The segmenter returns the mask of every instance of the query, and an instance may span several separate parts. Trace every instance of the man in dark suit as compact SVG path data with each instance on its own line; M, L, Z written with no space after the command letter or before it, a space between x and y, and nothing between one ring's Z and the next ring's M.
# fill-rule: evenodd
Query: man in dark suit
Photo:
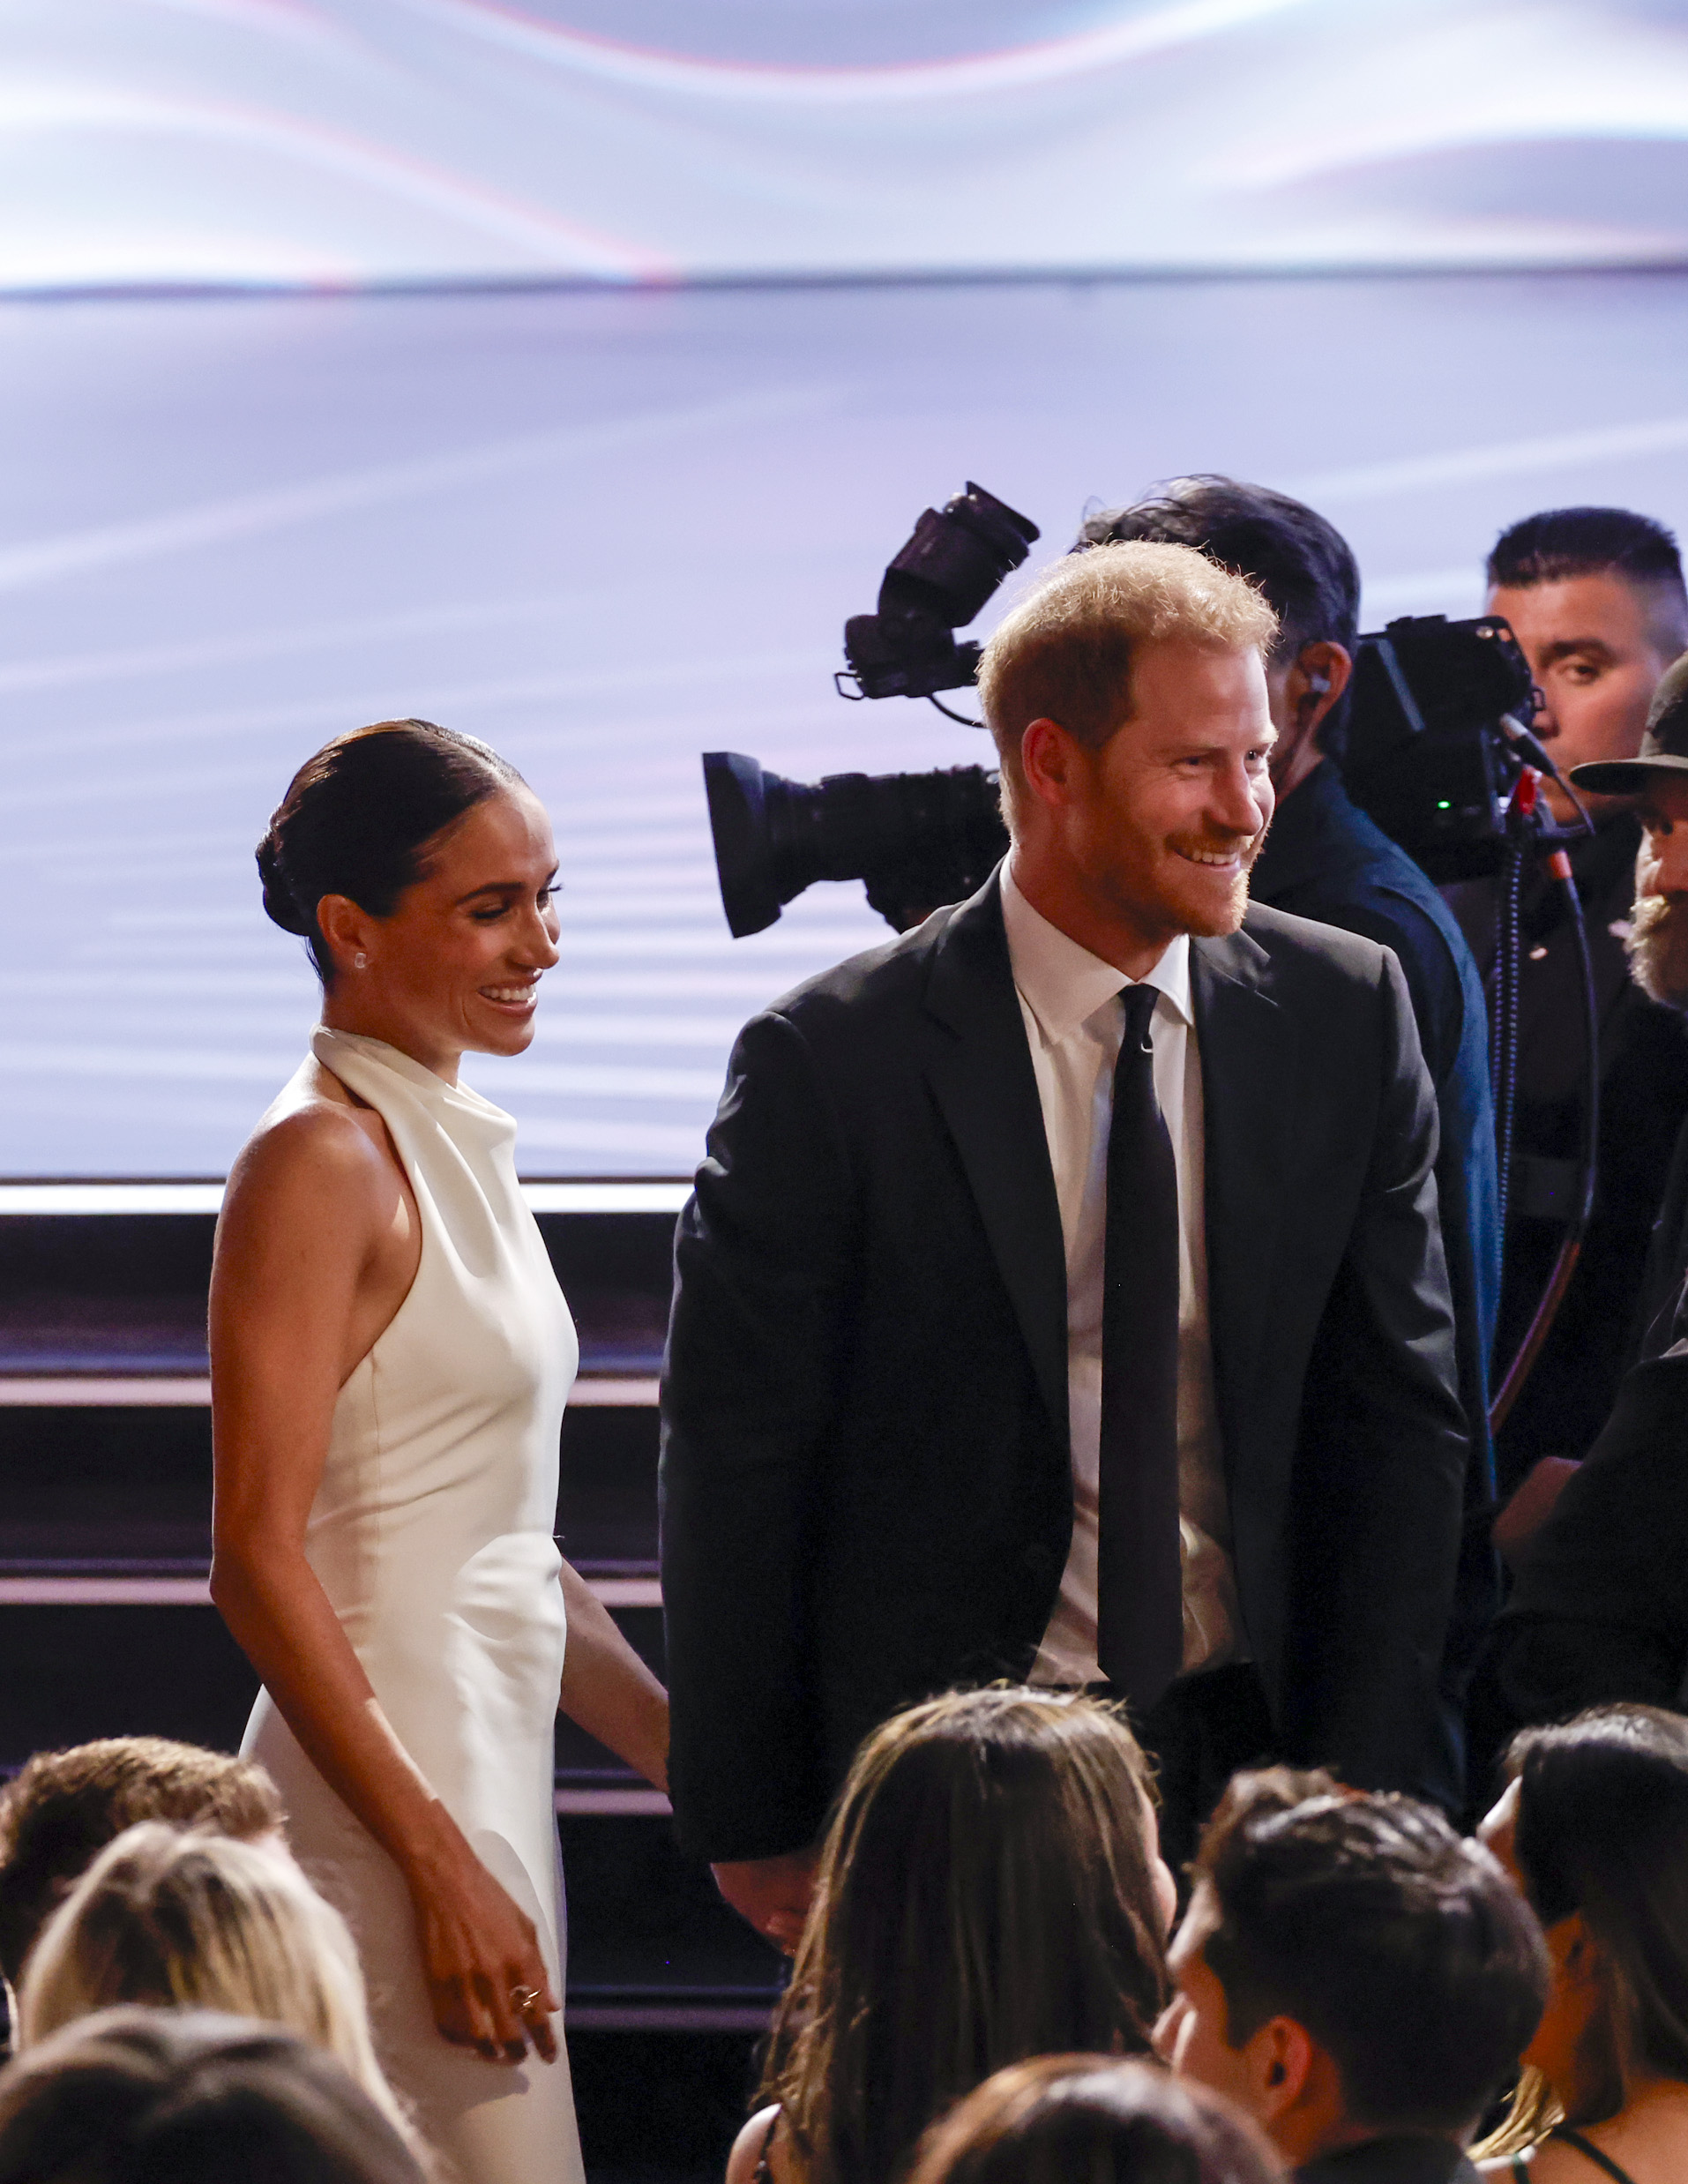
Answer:
M1496 1641L1500 1685L1517 1717L1527 1723L1566 1718L1585 1707L1625 1699L1679 1707L1688 1701L1688 1126L1684 1126L1646 1262L1633 1358L1603 1430L1565 1486L1543 1527L1520 1547L1519 1577ZM1650 1002L1678 1013L1688 1010L1688 654L1660 682L1637 758L1584 764L1572 770L1572 782L1601 794L1634 796L1641 837L1628 946L1637 983Z
M1175 1854L1235 1767L1266 1752L1333 1763L1349 1780L1452 1798L1456 1760L1437 1687L1457 1562L1466 1447L1433 1180L1435 1108L1399 965L1370 942L1247 905L1247 875L1272 810L1264 656L1276 623L1253 590L1186 548L1128 544L1069 558L1005 617L980 668L980 695L1002 760L1011 856L975 899L800 989L745 1027L676 1245L676 1283L663 1393L663 1578L673 1719L671 1778L678 1834L761 1930L790 1939L806 1901L816 1832L861 1736L900 1705L948 1685L1002 1675L1121 1692L1161 1762Z
M1499 1602L1498 1569L1490 1536L1497 1493L1489 1417L1490 1365L1501 1288L1501 1239L1487 1012L1480 974L1460 927L1423 871L1350 801L1340 774L1361 602L1360 571L1346 540L1311 507L1270 489L1212 475L1171 480L1132 505L1091 516L1080 533L1080 545L1136 539L1191 545L1256 584L1279 617L1280 632L1267 665L1268 698L1277 737L1269 762L1277 810L1251 879L1251 901L1364 936L1391 949L1401 964L1438 1107L1440 1138L1436 1175L1470 1448L1460 1578L1443 1683L1454 1716Z

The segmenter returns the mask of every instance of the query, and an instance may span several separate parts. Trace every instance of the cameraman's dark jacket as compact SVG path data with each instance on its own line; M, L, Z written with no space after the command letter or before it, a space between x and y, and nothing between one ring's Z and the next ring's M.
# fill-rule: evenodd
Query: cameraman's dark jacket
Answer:
M1492 1447L1488 1428L1489 1370L1500 1293L1501 1247L1486 1008L1478 969L1457 924L1423 871L1352 803L1333 761L1325 760L1281 802L1251 879L1251 898L1281 910L1355 932L1391 948L1402 967L1438 1104L1441 1136L1436 1175L1470 1447L1466 1491L1467 1524L1457 1608L1449 1639L1447 1689L1455 1705L1498 1603L1498 1575L1489 1537L1496 1497Z
M1550 1519L1530 1545L1497 1636L1497 1664L1503 1693L1520 1721L1559 1720L1591 1705L1627 1699L1680 1708L1688 1675L1688 1130L1685 1125L1678 1142L1643 1283L1638 1358L1625 1377L1605 1429L1561 1493Z

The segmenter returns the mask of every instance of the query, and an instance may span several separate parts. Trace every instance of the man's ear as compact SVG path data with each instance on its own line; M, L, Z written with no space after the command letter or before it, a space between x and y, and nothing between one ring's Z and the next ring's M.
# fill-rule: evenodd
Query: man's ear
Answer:
M1345 692L1353 673L1353 659L1345 647L1332 640L1314 640L1302 647L1289 672L1287 692L1290 718L1303 733L1314 732Z
M1023 730L1020 746L1021 772L1029 792L1046 805L1057 809L1072 801L1080 748L1068 731L1049 718L1038 718Z
M1302 2101L1313 2073L1318 2051L1313 2039L1298 2022L1286 2016L1278 2016L1261 2026L1246 2046L1245 2053L1255 2113L1267 2127Z

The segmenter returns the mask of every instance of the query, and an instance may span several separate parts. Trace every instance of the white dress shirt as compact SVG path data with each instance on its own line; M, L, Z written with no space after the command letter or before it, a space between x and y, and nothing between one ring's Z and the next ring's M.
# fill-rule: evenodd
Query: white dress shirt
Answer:
M1010 960L1034 1065L1062 1222L1067 1277L1068 1386L1074 1508L1072 1544L1057 1602L1032 1672L1033 1682L1068 1685L1097 1681L1098 1493L1107 1155L1114 1074L1124 1031L1123 991L1133 982L1044 919L1024 898L1012 878L1012 860L1003 868L1001 892ZM1154 1088L1170 1136L1178 1185L1180 1282L1176 1412L1185 1673L1242 1657L1228 1504L1214 1394L1206 1252L1202 1077L1191 1003L1188 936L1178 936L1143 980L1159 990L1150 1030Z

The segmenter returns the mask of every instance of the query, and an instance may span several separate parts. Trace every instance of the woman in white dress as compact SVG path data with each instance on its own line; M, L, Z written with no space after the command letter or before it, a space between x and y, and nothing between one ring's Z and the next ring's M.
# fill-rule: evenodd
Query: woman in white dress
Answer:
M466 1051L515 1055L530 1043L540 976L557 960L554 843L545 811L516 774L482 744L407 720L338 737L300 770L258 852L268 914L307 939L325 988L311 1055L263 1118L232 1171L217 1238L211 1309L215 1491L213 1598L264 1682L245 1743L280 1785L295 1855L350 1923L361 1948L383 2064L429 2137L469 2184L539 2184L582 2175L567 2061L554 2026L564 1994L561 1881L553 1806L553 1727L558 1706L661 1787L666 1779L667 1700L554 1543L559 1426L579 1353L571 1321L516 1179L512 1118L457 1081Z

